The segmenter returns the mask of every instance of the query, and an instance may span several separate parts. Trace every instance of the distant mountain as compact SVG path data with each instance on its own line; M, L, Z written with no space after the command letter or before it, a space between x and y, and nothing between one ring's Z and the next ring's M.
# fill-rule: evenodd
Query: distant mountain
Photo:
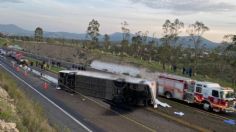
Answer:
M182 44L183 47L189 47L193 48L194 46L193 42L192 41L191 37L187 36L180 36L177 42L175 43L178 44ZM213 49L219 46L221 45L218 43L216 43L206 39L206 38L201 37L201 45L207 47L205 48ZM117 33L110 34L110 39L113 41L121 41L123 38L122 33L116 32ZM158 39L157 37L156 42L157 40L158 44L161 44L162 43L159 37ZM153 39L152 37L148 37L147 40L147 41L151 41ZM134 34L131 34L130 37L131 38L134 36ZM131 39L129 41L131 42Z
M9 35L27 36L32 36L34 35L34 31L29 31L12 24L3 25L5 24L0 24L0 32L5 33ZM54 38L58 38L75 39L84 39L86 35L87 34L80 34L64 32L52 32L44 31L44 35L45 37Z
M29 36L33 35L33 32L31 31L26 30L15 25L11 24L5 24L7 25L0 24L0 32L5 33L9 35L18 35L27 36L31 35Z
M178 39L177 44L181 44L185 47L189 47L193 48L194 46L193 41L192 43L192 38L189 36L182 36ZM220 43L216 43L209 40L205 38L201 37L200 41L201 39L201 45L207 48L212 49L216 48L216 47L220 46Z
M0 24L0 32L5 33L10 35L27 36L32 36L34 35L34 31L29 31L12 24L6 24L8 25ZM86 35L87 34L82 34L63 32L52 32L44 31L44 37L55 38L75 39L79 39L81 40L85 39ZM177 44L181 44L185 47L194 47L194 46L189 36L181 36L177 42ZM206 48L212 49L217 47L221 44L213 42L202 37L201 40L202 45L205 45ZM114 42L118 42L122 40L123 37L122 34L123 33L117 32L116 33L110 34L110 40ZM103 41L104 35L100 35L99 38L100 41ZM161 43L160 39L157 39L157 41L160 45ZM148 41L153 39L152 38L152 37L148 37ZM130 34L131 38L135 35L134 34ZM130 40L131 42L131 39Z

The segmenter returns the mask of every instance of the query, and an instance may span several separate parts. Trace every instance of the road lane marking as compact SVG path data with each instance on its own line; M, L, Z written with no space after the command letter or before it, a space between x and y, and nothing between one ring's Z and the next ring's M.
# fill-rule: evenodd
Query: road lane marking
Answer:
M100 103L84 95L80 93L76 92L77 93L83 97L95 103L99 106L103 108L111 111L125 119L141 127L146 129L151 132L155 132L157 131L137 121L135 121L135 120L121 114L120 113L110 109L106 108L106 106L104 106ZM19 79L17 75L16 77L20 80L21 80L27 84L29 87L30 85L20 78ZM10 71L4 67L4 69L5 69L10 72L12 71ZM42 80L46 81L45 79ZM10 73L13 74L15 73ZM36 88L35 90L37 91Z
M201 132L211 132L211 130L198 126L185 121L174 117L169 115L162 112L160 112L151 108L147 108L147 110L160 115L164 117L165 118L169 119L176 122L180 124L188 127Z
M187 108L196 112L198 112L205 115L210 116L214 118L215 118L223 120L229 120L231 119L220 115L211 113L197 108L189 106L188 105L177 102L176 101L168 100L169 101L170 101L175 104L179 105L183 105L182 106ZM163 99L165 99L164 97Z
M6 68L6 67L1 64L0 65L2 67L10 73L19 80L24 83L33 90L45 99L56 107L69 117L78 124L83 127L86 131L91 132L93 131L91 130L85 125L79 121L74 117L62 108L59 106L54 102L48 98L40 92L37 90L32 86L19 77L14 73Z
M113 112L132 122L134 122L134 123L139 125L151 131L155 131L153 129L148 127L149 126L145 126L145 125L134 120L128 117L123 115L118 112L111 110ZM215 118L224 119L228 119L225 117L209 113L203 111L197 110L193 108L188 106L188 108L194 109L194 111L204 114L209 114L207 115L214 116ZM95 103L106 109L107 109L106 106L104 106L100 103L96 101L81 94L79 95L84 96L82 97L86 98ZM189 124L188 122L185 123ZM198 129L199 130L202 128ZM179 102L178 104L180 104ZM187 107L186 105L185 107ZM179 122L178 120L177 122ZM183 124L182 122L181 124ZM191 126L190 128L192 128Z
M84 98L85 98L95 103L99 106L107 110L111 110L110 111L115 113L116 114L129 121L134 123L135 124L140 126L150 131L151 132L155 132L157 131L143 124L136 121L135 120L123 115L116 111L109 109L105 106L97 101L94 100L78 92L75 93L77 93Z

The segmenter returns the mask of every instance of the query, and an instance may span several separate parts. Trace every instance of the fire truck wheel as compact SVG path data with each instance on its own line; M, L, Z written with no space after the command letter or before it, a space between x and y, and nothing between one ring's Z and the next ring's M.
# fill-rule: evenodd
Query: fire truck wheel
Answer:
M207 111L210 111L211 107L209 103L208 102L204 102L203 105L203 109Z
M166 98L168 99L172 98L172 94L170 92L166 92L165 95Z

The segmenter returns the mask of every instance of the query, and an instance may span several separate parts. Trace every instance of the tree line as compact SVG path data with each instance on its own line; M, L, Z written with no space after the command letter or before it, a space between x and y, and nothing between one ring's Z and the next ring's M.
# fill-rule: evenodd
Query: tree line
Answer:
M131 31L130 31L128 22L125 21L121 23L122 38L121 42L115 45L111 42L108 34L105 34L102 42L98 42L99 33L99 29L100 25L98 21L93 19L90 23L87 29L87 32L90 39L86 42L84 42L84 47L89 48L99 48L107 52L122 56L131 56L138 59L149 61L149 62L156 61L162 64L163 71L164 69L165 71L167 66L171 66L175 68L185 69L190 67L194 74L193 75L199 74L211 77L231 81L235 86L236 82L236 35L225 35L224 40L224 44L219 47L212 50L207 49L202 42L202 36L211 29L202 22L197 21L194 23L189 25L185 28L185 23L177 19L173 20L175 21L166 20L162 26L162 32L163 36L158 40L155 32L152 35L152 37L148 37L149 33L148 31L139 31L133 36L131 36ZM186 33L188 34L189 38L188 42L193 44L193 47L185 47L179 42L180 36L184 29L186 29Z
M179 69L191 67L193 71L194 75L199 74L231 81L235 84L236 82L236 35L226 35L224 38L223 46L217 48L212 50L208 50L202 42L202 37L206 32L210 30L206 25L202 22L197 21L192 24L186 26L183 22L178 19L176 19L173 21L167 19L162 26L162 36L159 40L154 32L152 34L148 31L139 31L132 35L127 20L121 23L122 40L115 44L110 40L110 36L107 34L104 35L103 40L99 40L100 32L100 24L98 20L92 19L89 23L87 29L86 28L87 33L86 37L84 41L78 40L70 40L62 38L43 38L43 29L39 27L36 27L34 37L24 36L8 36L11 38L17 38L26 41L35 41L39 42L46 41L49 43L53 43L55 40L63 43L67 42L68 43L81 44L83 48L90 49L97 49L117 55L124 56L129 56L133 57L137 59L144 60L151 62L155 61L160 63L164 71L168 69L171 66ZM191 38L187 41L193 45L193 47L185 47L178 41L180 38L180 34L185 30L183 29L188 29L184 32Z

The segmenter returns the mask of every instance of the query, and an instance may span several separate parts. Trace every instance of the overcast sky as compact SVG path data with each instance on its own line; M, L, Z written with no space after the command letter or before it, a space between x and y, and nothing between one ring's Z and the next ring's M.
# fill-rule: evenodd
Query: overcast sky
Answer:
M144 31L148 30L150 32L150 36L155 31L160 38L162 35L162 31L161 27L166 19L175 20L173 19L178 18L185 23L186 27L197 20L202 22L210 28L210 31L205 34L205 37L213 41L218 42L222 41L222 37L226 34L236 34L236 0L0 0L0 24L15 24L29 30L34 30L38 25L47 31L62 31L80 33L85 33L89 21L94 18L100 22L101 26L101 33L106 33L121 32L121 22L126 20L129 24L129 27L133 33L140 31ZM186 35L184 29L181 35Z

